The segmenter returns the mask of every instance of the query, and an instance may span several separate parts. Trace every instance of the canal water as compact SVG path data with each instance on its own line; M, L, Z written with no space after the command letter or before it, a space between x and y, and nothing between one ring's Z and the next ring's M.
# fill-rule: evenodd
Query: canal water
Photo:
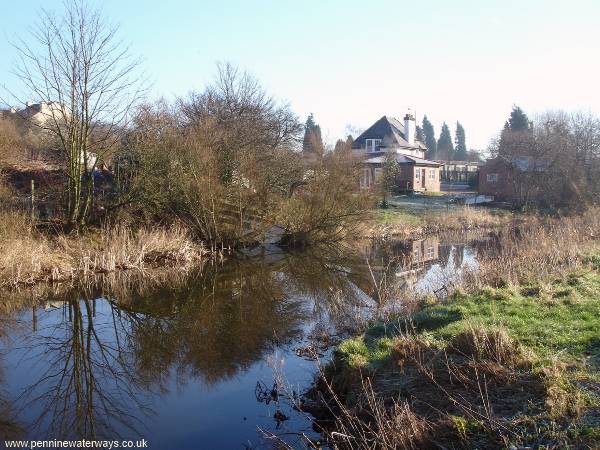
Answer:
M302 447L295 434L302 432L315 437L309 416L294 410L294 398L310 387L316 372L315 356L325 361L336 342L382 307L376 285L396 285L394 306L402 305L403 296L444 292L444 288L455 283L465 270L476 270L478 253L486 244L486 240L442 239L435 237L414 241L376 243L368 241L354 249L324 248L288 253L273 248L234 257L222 264L209 264L194 272L171 273L138 283L131 280L102 280L84 289L53 289L29 299L21 293L18 300L3 295L6 306L0 316L0 433L3 439L68 439L147 440L151 449L223 449L270 448L265 432L279 435L294 447Z

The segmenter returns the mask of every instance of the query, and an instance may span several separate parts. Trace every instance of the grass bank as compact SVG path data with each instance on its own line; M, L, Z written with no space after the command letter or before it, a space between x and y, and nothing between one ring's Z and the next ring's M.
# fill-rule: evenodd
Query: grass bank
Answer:
M415 448L597 448L600 443L600 236L600 215L596 208L583 214L560 218L528 217L493 231L490 243L478 254L479 268L464 278L444 302L425 297L418 307L374 325L361 335L343 342L324 371L313 394L321 402L314 409L326 439L336 448Z
M544 284L486 289L476 294L457 294L447 303L428 306L417 313L375 325L360 336L344 341L337 349L333 362L327 367L319 386L331 412L325 435L340 448L563 448L597 448L600 440L600 275L596 255L588 268Z
M0 220L3 224L0 234L0 288L27 286L42 282L65 281L94 274L136 269L140 271L154 267L167 266L186 266L197 263L209 253L206 248L193 242L184 228L176 226L168 228L143 228L132 230L124 226L90 230L76 234L52 235L38 232L23 215L6 212L0 214Z

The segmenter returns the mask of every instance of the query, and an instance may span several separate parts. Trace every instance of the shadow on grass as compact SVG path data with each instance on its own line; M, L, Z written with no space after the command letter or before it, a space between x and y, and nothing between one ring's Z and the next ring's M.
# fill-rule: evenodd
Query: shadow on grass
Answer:
M596 337L591 339L586 349L585 354L589 356L588 363L594 370L600 371L600 337Z
M366 331L366 335L370 338L392 337L409 332L433 331L442 328L451 323L462 320L464 316L462 312L448 307L437 307L433 308L428 308L407 317L403 317L394 322L382 323L380 322L374 325Z

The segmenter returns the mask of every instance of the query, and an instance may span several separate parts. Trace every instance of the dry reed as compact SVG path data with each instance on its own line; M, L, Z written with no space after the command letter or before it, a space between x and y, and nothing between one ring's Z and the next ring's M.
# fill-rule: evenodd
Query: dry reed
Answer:
M478 288L488 285L497 286L535 282L542 282L580 268L585 264L586 256L597 242L600 235L600 208L593 208L582 214L558 218L538 217L531 217L516 226L499 230L495 235L495 244L485 249L478 256L479 265L476 271L466 278L465 287Z
M144 228L132 230L122 226L108 228L77 235L61 235L53 237L40 233L34 229L26 218L19 214L6 212L0 214L0 221L3 225L0 234L0 287L14 287L50 281L63 281L99 273L110 273L115 271L132 269L143 270L157 266L190 265L202 259L208 252L204 246L194 243L189 237L185 229L179 226L168 228Z

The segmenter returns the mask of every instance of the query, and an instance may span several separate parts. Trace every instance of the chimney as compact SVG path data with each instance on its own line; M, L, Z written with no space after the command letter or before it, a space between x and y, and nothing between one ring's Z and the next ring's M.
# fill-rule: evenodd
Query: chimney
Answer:
M414 145L415 141L416 127L416 121L414 117L411 113L407 113L404 118L404 122L405 138L409 145Z
M29 100L29 101L26 102L26 107L28 108L32 106L33 104L33 102Z

